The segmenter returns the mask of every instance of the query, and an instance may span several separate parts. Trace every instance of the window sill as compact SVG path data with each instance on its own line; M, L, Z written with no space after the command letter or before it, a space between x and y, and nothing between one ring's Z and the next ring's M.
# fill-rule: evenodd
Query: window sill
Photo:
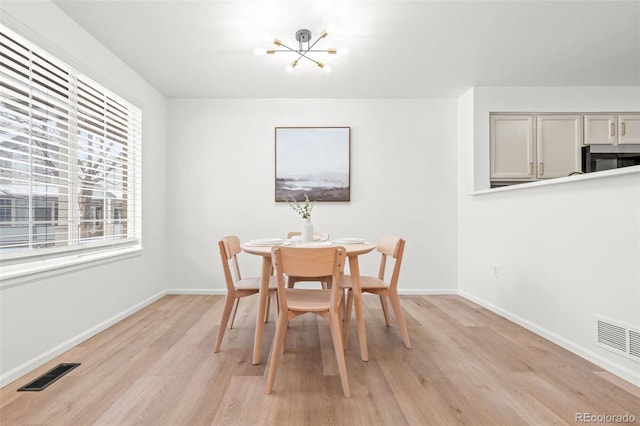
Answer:
M12 265L0 266L0 290L18 286L35 279L42 279L54 274L61 269L69 269L73 270L90 263L99 264L107 263L118 258L135 256L142 254L142 247L139 243L135 245L86 253L81 252L70 255L53 258L35 260Z
M631 166L622 168L564 177L545 180L540 180L531 182L527 182L496 188L481 190L470 193L467 195L474 196L526 189L574 182L615 177L627 175L640 174L640 166Z

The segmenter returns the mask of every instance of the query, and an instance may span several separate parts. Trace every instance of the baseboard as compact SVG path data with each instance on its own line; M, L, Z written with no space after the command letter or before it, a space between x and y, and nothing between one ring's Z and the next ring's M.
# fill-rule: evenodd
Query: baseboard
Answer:
M81 343L136 312L166 295L167 291L161 291L155 295L133 306L106 320L94 327L37 356L0 376L0 388L12 382Z
M640 386L640 378L636 372L621 366L593 352L562 337L519 316L514 314L474 296L462 290L458 290L458 294L463 297L537 334L571 352L593 363L615 375L631 383L636 386Z
M453 289L405 289L399 288L398 291L399 295L405 295L409 296L410 295L414 296L427 295L456 295L458 294L457 290Z
M226 289L168 289L166 294L173 295L226 295Z
M166 294L173 295L226 295L226 289L168 289ZM454 289L399 289L399 295L456 295L459 293Z

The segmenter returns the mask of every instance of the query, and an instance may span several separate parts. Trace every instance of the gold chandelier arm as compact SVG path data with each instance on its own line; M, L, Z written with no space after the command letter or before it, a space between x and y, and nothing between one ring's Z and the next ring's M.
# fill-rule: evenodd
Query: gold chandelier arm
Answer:
M311 47L317 43L320 39L324 37L320 36L313 44L310 48L304 51L299 51L289 47L278 40L279 43L277 45L283 47L288 50L281 50L284 52L290 51L299 55L297 59L296 58L296 62L301 58L305 58L311 61L317 65L321 67L320 62L313 59L308 56L307 57L307 53L311 51ZM323 52L325 51L321 51L319 52ZM279 50L274 50L277 51Z
M317 61L312 58L311 58L305 54L309 51L306 51L302 53L298 52L298 53L300 56L301 59L303 57L311 61L317 65L320 66L319 63L319 61Z
M328 34L325 29L320 35L311 45L309 45L307 50L305 51L308 52L321 40L321 39L326 37Z
M298 55L308 53L324 53L335 54L337 50L336 48L329 48L327 49L315 49L302 51L298 51L294 49L290 50L284 49L267 49L268 52L281 53L287 53L292 52L298 54Z
M277 44L275 41L274 44L278 45L276 46L281 46L283 47L289 51L299 54L300 54L300 52L284 44L278 40L276 38ZM280 50L276 50L274 51L278 51Z

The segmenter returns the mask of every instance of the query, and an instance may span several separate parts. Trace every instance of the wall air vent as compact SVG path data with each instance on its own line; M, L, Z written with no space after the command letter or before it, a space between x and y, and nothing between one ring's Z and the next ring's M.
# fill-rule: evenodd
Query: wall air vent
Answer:
M640 332L632 331L634 330L629 330L629 354L634 357L640 359Z
M600 317L596 317L597 332L596 333L596 341L597 345L618 354L626 357L635 361L640 362L640 329L636 329L621 323Z
M619 351L626 352L626 329L622 327L611 324L602 320L598 320L598 343L615 349Z

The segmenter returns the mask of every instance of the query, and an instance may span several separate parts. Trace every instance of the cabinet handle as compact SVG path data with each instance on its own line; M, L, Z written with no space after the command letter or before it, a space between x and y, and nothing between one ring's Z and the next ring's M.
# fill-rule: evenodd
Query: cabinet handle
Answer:
M615 125L612 121L611 124L611 136L615 136Z
M625 136L626 132L626 129L625 122L622 122L621 125L621 136Z
M541 162L540 165L540 174L541 176L544 175L544 162Z
M529 165L529 174L532 175L533 173L533 162L530 162Z

